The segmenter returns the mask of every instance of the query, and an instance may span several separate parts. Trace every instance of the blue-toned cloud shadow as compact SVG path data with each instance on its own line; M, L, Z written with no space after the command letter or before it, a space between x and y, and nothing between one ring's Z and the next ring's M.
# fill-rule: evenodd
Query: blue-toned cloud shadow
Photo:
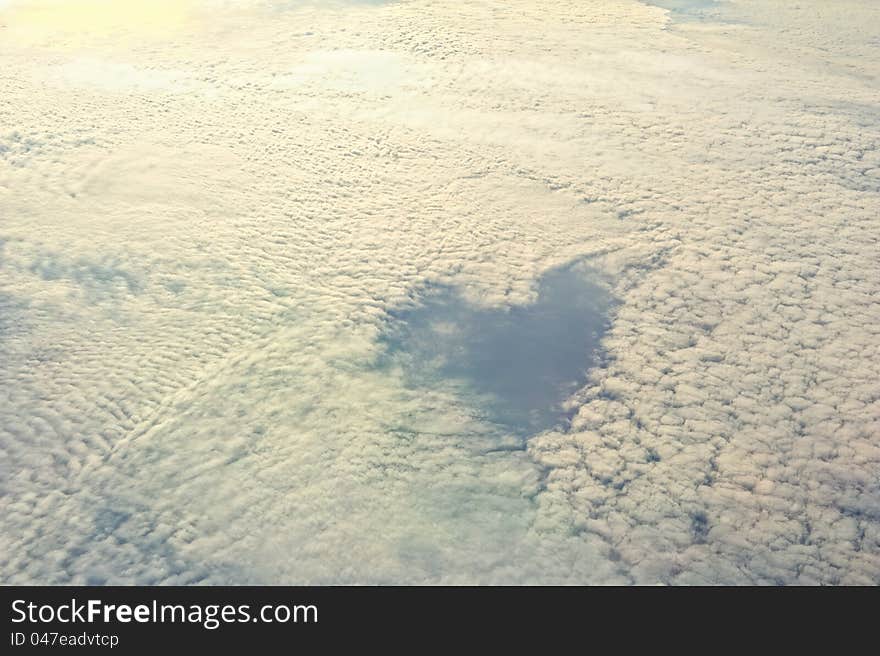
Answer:
M580 262L546 272L538 281L537 299L530 305L485 309L467 303L453 287L435 285L425 289L415 304L390 313L389 324L380 339L385 348L382 365L402 367L409 385L454 388L468 404L477 404L487 418L513 432L524 436L566 424L569 416L561 404L585 382L587 371L594 362L602 335L607 328L611 297L592 272Z
M669 10L673 18L678 21L694 21L703 19L715 14L713 10L719 9L719 2L716 0L642 0L646 4L656 6Z

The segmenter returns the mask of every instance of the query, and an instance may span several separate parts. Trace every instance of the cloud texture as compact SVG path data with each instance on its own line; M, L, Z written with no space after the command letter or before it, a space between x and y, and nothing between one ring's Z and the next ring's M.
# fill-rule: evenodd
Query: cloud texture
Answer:
M83 2L77 26L47 19L47 3L22 0L0 8L0 462L0 582L12 583L879 583L880 543L880 8L869 0L720 3L699 21L635 0L524 2L188 2L184 11L86 21L98 2ZM402 370L379 366L390 315L416 303L427 285L450 286L473 307L493 311L535 303L541 275L574 261L588 262L615 301L596 365L568 402L572 424L523 439L481 415L479 401L440 385L411 386Z

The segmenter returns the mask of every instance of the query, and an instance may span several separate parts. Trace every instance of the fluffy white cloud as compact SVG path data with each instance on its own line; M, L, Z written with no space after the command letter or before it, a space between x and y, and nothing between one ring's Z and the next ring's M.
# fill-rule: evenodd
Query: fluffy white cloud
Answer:
M466 3L419 0L393 3L187 3L187 12L150 10L149 31L104 29L114 15L76 32L52 20L44 2L19 2L0 16L10 42L0 59L0 284L0 578L4 582L268 582L877 583L880 578L880 261L877 256L880 207L878 7L869 1L719 3L709 20L678 21L664 9L631 0ZM617 301L588 383L571 398L572 426L521 439L487 420L478 401L441 385L412 387L402 371L377 366L390 313L414 303L427 284L452 285L475 307L495 309L533 303L542 273L580 258L603 275Z

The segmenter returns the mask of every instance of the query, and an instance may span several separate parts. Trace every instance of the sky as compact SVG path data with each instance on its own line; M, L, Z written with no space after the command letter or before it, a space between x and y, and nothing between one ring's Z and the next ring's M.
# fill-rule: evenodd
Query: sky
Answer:
M880 575L880 5L870 0L682 2L624 0L508 1L4 0L0 9L0 582L10 584L879 584Z

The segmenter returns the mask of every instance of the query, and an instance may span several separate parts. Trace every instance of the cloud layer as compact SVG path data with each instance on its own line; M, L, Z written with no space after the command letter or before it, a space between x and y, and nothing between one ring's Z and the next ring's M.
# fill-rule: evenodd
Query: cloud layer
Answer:
M468 3L416 0L392 3L193 2L172 31L65 30L14 5L0 11L7 47L0 58L0 266L0 579L5 583L880 583L880 224L879 8L869 1L723 2L704 20L686 20L637 1ZM390 316L420 303L428 286L450 287L470 307L498 313L536 304L542 274L582 260L605 279L616 302L587 383L568 400L572 424L525 440L473 410L479 402L443 385L412 386L403 371L379 366Z

